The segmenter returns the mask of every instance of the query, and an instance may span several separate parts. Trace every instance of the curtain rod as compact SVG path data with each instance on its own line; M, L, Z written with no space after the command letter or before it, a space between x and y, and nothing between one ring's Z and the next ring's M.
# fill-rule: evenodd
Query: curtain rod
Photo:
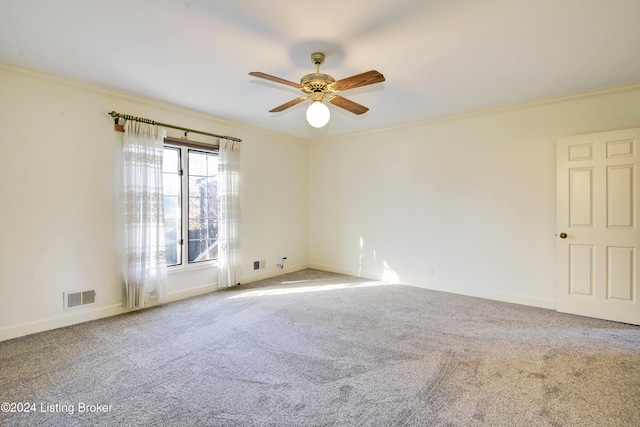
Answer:
M126 120L130 120L166 127L181 130L187 132L195 133L238 142L242 142L242 140L238 138L233 137L214 134L196 130L168 124L157 122L149 119L118 113L113 111L108 114L116 120L116 126L118 118L122 118Z

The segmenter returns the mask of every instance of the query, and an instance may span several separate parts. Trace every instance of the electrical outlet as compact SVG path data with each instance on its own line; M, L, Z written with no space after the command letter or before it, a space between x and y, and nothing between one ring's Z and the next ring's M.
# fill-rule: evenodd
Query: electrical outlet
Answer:
M284 268L284 260L288 259L286 258L288 257L281 257L276 259L276 263L279 268L282 269Z
M433 276L434 274L434 269L433 267L429 267L427 273L428 271L428 275Z
M254 261L253 264L253 269L256 270L260 269L260 261Z
M266 260L261 260L259 263L259 268L262 269L266 268Z

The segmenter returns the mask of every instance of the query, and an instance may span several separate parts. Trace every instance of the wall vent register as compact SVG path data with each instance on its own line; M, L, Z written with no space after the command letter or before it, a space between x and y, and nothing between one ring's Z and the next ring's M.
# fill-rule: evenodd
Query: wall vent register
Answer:
M86 290L82 291L63 292L64 310L74 309L80 307L87 305L95 304L96 300L96 290Z

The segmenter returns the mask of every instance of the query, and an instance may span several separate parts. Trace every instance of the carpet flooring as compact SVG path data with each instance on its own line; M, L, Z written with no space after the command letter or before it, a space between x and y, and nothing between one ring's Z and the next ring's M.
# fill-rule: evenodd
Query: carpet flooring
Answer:
M0 403L0 426L547 426L640 426L640 327L564 314L547 310L374 281L313 270L305 270L145 310L0 342Z

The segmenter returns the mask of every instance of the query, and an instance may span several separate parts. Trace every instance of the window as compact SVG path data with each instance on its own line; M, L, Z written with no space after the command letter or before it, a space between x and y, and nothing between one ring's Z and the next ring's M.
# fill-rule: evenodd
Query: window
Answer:
M163 177L165 214L165 240L168 266L182 265L185 259L190 264L217 259L218 215L217 199L218 189L217 175L218 171L218 156L216 152L165 145L164 153ZM183 236L187 236L185 245Z

